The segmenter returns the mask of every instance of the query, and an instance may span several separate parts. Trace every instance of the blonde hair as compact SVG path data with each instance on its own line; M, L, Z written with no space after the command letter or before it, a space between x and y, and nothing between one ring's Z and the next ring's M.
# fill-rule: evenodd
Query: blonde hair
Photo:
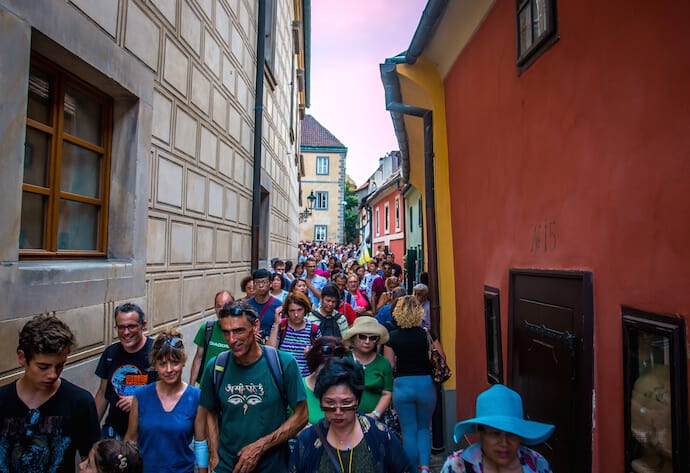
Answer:
M420 305L415 296L407 295L397 299L395 307L392 314L394 319L400 328L411 328L420 326L424 312L423 308Z

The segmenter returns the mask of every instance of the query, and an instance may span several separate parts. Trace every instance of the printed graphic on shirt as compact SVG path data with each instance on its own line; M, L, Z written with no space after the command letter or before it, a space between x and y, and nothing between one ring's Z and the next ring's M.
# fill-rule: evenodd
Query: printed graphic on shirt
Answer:
M66 451L71 443L72 439L63 433L62 424L63 418L58 416L39 417L38 411L34 411L34 415L30 412L27 418L5 418L0 435L0 460L0 471L11 473L55 473L62 462Z
M232 405L237 406L241 405L243 408L243 414L246 415L249 407L263 403L264 393L264 388L262 383L257 384L253 383L245 384L241 383L236 385L230 384L226 385L225 390L229 395L227 402Z
M135 388L147 384L148 380L148 375L140 370L137 366L130 364L125 364L115 369L110 381L116 393L121 397L133 395Z

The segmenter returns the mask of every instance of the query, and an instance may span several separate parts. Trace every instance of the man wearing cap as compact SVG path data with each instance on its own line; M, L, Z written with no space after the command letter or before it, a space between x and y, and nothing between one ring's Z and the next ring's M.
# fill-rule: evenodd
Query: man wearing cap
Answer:
M518 393L500 384L496 384L478 395L476 402L476 417L457 423L454 430L455 441L459 442L466 433L479 432L480 441L450 455L443 466L442 473L470 473L474 471L515 471L527 473L550 473L551 469L546 459L536 451L524 446L540 444L550 437L556 427L552 425L524 419L522 400Z

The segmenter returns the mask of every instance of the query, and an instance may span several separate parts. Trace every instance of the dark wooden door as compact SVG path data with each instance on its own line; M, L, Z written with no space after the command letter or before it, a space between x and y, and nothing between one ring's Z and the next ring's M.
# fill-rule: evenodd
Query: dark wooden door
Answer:
M524 270L510 271L509 385L521 394L527 418L556 425L555 433L546 443L535 448L550 461L554 473L583 473L591 471L591 433L593 367L592 352L592 273Z

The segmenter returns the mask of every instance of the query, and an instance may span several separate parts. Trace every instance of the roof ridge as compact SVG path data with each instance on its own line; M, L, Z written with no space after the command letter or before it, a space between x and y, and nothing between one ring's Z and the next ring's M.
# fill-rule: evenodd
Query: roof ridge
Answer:
M302 138L301 143L302 146L320 147L339 147L346 148L346 146L325 127L320 123L311 115L307 114L302 121L301 128L301 134Z

